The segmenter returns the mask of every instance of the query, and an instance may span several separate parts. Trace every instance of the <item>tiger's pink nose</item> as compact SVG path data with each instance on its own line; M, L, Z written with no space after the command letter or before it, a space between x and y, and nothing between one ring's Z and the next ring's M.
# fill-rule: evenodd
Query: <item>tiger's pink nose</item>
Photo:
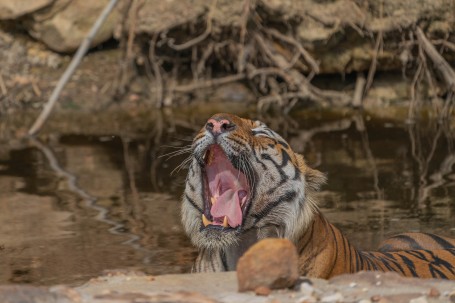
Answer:
M229 120L227 119L216 119L210 118L206 124L206 128L212 135L216 137L220 134L234 130L236 125Z

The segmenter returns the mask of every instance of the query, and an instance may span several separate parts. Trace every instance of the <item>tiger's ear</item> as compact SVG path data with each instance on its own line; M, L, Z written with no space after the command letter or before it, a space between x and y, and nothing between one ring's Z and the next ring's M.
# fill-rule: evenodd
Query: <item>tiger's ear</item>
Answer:
M253 121L253 127L267 127L267 125L263 122L258 120L254 120L256 121Z
M305 177L307 185L308 186L313 190L315 191L319 191L320 187L326 183L327 179L326 175L318 170L307 167L305 171Z

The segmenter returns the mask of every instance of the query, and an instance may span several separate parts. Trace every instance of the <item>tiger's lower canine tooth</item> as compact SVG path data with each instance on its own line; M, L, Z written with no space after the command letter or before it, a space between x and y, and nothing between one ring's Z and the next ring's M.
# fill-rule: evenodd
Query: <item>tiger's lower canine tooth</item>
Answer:
M227 216L224 216L223 225L221 226L226 227L230 226L228 224Z
M206 226L211 224L214 222L209 221L203 213L202 215L202 219L204 226Z

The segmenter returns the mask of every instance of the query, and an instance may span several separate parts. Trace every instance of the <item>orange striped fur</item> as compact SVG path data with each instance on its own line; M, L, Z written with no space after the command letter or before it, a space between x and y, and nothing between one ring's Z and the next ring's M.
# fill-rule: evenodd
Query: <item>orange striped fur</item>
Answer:
M398 235L385 241L378 251L358 251L340 231L326 220L318 208L315 193L325 181L325 177L322 173L307 166L302 155L295 153L284 139L261 122L244 119L228 114L216 114L210 118L193 140L191 160L182 205L182 221L185 231L199 251L193 270L198 272L235 270L238 258L253 244L263 238L274 237L289 238L296 246L299 253L299 268L302 275L320 278L328 278L345 273L351 273L363 270L393 271L406 276L426 278L439 278L455 280L455 239L446 238L424 233L410 233ZM230 178L220 179L220 183L233 184L233 188L216 189L215 193L209 186L208 170L219 170L218 175L231 164L230 172L235 172ZM233 199L231 203L240 203L235 211L229 210L231 204L221 204L224 217L219 217L219 212L214 209L225 190L231 190L245 198L244 202ZM216 168L211 159L218 159L224 168ZM239 220L241 216L241 224L230 223L232 218Z

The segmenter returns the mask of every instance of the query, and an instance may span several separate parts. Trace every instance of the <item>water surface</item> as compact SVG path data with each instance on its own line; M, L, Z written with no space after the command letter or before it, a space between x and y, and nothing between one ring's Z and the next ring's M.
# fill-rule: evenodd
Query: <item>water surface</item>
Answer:
M188 156L184 154L170 158L165 155L188 145L195 133L207 117L201 115L179 123L149 121L150 127L135 133L93 135L56 131L41 140L10 148L0 155L0 283L28 283L43 285L66 283L75 284L84 282L108 269L137 269L153 274L187 272L196 252L183 232L180 222L180 200L187 170L175 168ZM382 120L373 120L360 114L352 114L344 116L302 111L290 117L262 117L271 127L284 136L295 150L304 154L309 164L327 174L329 181L319 195L321 208L330 220L342 229L357 246L366 249L374 248L388 235L405 231L424 231L455 237L455 158L453 130L443 124L424 122L410 125ZM127 129L128 121L122 121Z

